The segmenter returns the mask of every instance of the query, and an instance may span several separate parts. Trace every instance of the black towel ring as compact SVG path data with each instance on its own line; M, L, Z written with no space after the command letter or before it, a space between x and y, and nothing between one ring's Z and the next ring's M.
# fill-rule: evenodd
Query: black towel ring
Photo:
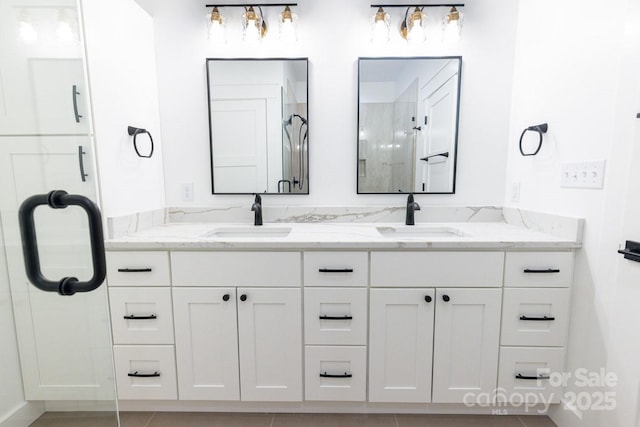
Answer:
M133 137L133 143L134 149L137 155L142 158L151 158L153 154L154 150L154 144L153 139L150 133L146 129L133 127L134 126L128 126L128 134ZM146 155L141 154L137 147L137 143L136 139L139 134L147 134L149 138L151 145L150 152Z
M533 156L537 154L540 150L542 145L543 139L543 134L547 132L548 128L547 122L542 124L530 126L523 130L522 134L521 134L519 142L519 146L520 152L522 156ZM522 144L524 135L529 131L537 132L539 135L539 139L537 147L535 151L531 153L525 153L523 149L523 145Z

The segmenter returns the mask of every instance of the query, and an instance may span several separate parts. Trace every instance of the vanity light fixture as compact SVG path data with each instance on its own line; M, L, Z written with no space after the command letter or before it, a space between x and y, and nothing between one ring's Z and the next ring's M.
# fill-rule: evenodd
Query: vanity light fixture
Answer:
M263 20L262 9L258 7L260 14L256 13L253 6L245 7L245 12L242 16L243 34L243 38L245 42L256 42L261 40L267 33L267 26L265 21Z
M384 11L383 7L379 7L373 18L372 28L371 33L371 41L374 43L381 43L388 42L390 38L390 15Z
M410 43L423 43L426 39L426 33L427 15L424 8L441 8L445 7L450 8L449 13L444 17L443 24L445 31L456 32L458 39L460 36L461 21L462 15L457 9L466 6L462 3L450 4L371 4L371 7L376 7L378 11L374 17L374 27L372 30L372 42L388 41L388 37L384 40L376 36L376 24L390 18L388 14L384 15L380 14L384 8L402 7L406 9L404 17L400 24L400 33L402 37ZM447 40L453 37L451 34ZM445 22L448 26L444 26Z
M401 25L401 35L410 43L423 43L426 39L425 31L427 14L423 12L423 8L416 6L414 12L409 13L410 8L408 8L405 14L405 19Z
M30 14L26 10L22 10L19 15L18 20L18 38L24 43L30 44L35 43L38 39L38 34L32 22Z
M209 38L213 40L212 31L223 31L216 29L221 27L224 29L224 19L218 8L227 7L243 7L245 11L242 15L243 40L247 42L256 42L264 38L268 31L268 27L262 11L262 7L285 7L284 11L280 14L280 39L285 42L291 42L296 40L296 26L297 16L293 14L290 8L298 3L264 3L238 4L219 3L215 4L206 4L205 7L213 9L210 20L209 34Z
M288 5L286 5L284 11L280 15L280 40L286 43L292 43L296 42L297 38L296 25L297 27L297 15L293 13Z
M58 23L56 33L58 41L65 43L73 43L79 41L77 20L74 9L62 8L58 10Z
M453 6L450 11L443 19L443 39L445 43L454 43L460 40L462 27L463 15L459 12L455 6Z
M214 6L210 16L209 25L209 29L208 33L209 39L213 42L223 43L226 41L225 26L225 18L220 12L217 6Z

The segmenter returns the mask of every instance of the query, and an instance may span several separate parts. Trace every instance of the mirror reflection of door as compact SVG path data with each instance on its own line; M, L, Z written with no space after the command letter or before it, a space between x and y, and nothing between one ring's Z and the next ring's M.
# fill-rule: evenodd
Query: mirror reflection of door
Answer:
M358 193L453 193L455 189L455 166L456 158L461 57L432 57L428 58L359 58L359 88Z
M213 194L294 193L308 194L307 59L207 59L209 97L211 162L212 168L212 190Z

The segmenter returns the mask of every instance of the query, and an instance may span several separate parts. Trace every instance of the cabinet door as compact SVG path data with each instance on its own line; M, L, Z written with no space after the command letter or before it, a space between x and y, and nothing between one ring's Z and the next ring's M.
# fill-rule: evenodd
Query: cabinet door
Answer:
M245 401L300 401L302 397L302 343L301 288L238 288L238 330L240 357L240 367L241 399Z
M0 53L0 135L50 135L89 134L88 94L85 89L83 58L83 45L80 41L77 20L77 2L73 0L45 0L29 1L10 0L0 2L0 23L2 46ZM58 31L62 16L69 26L69 40L61 40ZM26 37L23 25L26 21L31 26L31 37Z
M369 400L373 402L431 402L431 382L435 293L433 289L371 289L370 294L370 341Z
M499 345L501 289L461 289L438 289L436 293L436 304L433 376L433 403L445 403L474 402L479 393L493 393L496 387Z
M236 293L234 288L173 288L175 334L178 380L179 400L238 400L240 396L239 387L238 349L236 318Z

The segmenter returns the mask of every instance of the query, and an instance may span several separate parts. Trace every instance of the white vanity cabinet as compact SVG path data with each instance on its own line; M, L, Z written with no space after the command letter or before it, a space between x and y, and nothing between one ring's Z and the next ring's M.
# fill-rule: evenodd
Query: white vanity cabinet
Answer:
M367 365L367 297L368 271L368 251L309 251L303 253L305 356L305 401L366 401Z
M342 405L407 404L468 404L491 395L499 402L520 403L534 394L556 404L563 390L549 386L546 377L564 369L573 265L573 250L326 250L302 249L296 250L221 250L109 251L109 277L116 359L130 358L116 366L129 366L124 375L139 365L149 371L170 369L175 341L176 397L170 397L171 383L144 389L145 379L134 378L120 395L121 399L170 399L218 402L302 402L310 407L336 401ZM165 313L152 320L121 320L134 309L138 314ZM167 319L172 319L174 334L167 333Z
M504 252L383 251L371 253L370 359L369 390L370 400L386 402L408 402L461 403L467 393L491 393L495 389L498 363L502 275L504 259Z
M114 348L115 371L119 400L173 400L177 398L175 354L174 356L174 323L168 274L169 268L169 256L167 251L124 251L106 253L109 291L109 300Z
M406 402L431 403L432 363L435 303L435 289L370 289L369 354L369 400L373 402Z
M560 403L562 391L558 384L549 382L550 375L564 373L568 326L570 311L570 288L573 278L573 251L524 251L507 253L505 263L504 297L502 316L500 359L498 383L501 392L497 396L497 400L518 403L525 401L533 403L540 402Z
M464 403L466 394L475 397L480 393L491 393L495 390L498 365L500 314L502 289L481 289L440 288L436 289L436 309L434 335L433 390L432 403Z
M171 253L174 310L178 369L179 399L188 400L298 401L302 400L302 292L300 286L300 253L294 252L175 252ZM273 287L280 277L281 287Z

